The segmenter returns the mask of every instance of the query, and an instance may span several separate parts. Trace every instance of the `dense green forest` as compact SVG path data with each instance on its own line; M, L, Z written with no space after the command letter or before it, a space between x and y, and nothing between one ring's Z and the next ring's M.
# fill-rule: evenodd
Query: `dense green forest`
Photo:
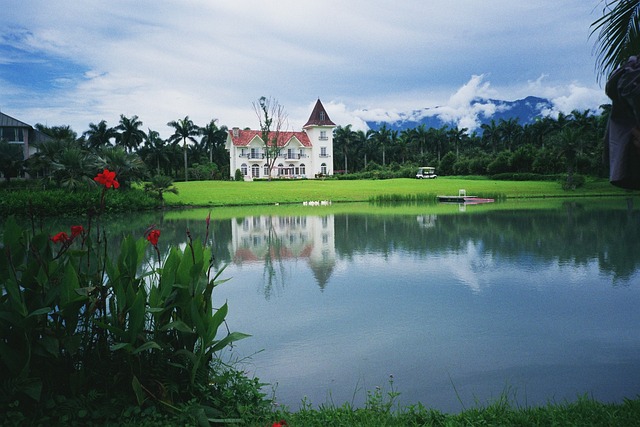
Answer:
M334 131L334 171L354 178L371 176L359 173L369 171L404 171L387 177L411 176L417 166L435 166L439 175L476 175L523 174L551 175L556 174L606 176L607 167L602 160L603 141L610 105L604 105L598 113L588 110L542 118L531 124L520 124L518 119L492 121L474 132L451 125L435 128L419 127L398 132L384 125L377 131L352 130L352 125L338 126ZM45 126L37 123L36 128L51 139L38 145L38 152L25 162L4 149L0 160L0 169L6 179L26 173L53 185L70 189L82 187L94 177L96 172L107 166L116 172L120 181L125 187L136 181L147 180L155 176L166 176L176 180L191 180L230 179L229 156L225 148L227 126L218 126L215 119L203 126L197 125L187 117L166 124L174 131L168 139L162 139L158 131L143 128L143 123L137 116L127 117L121 114L118 126L110 127L105 120L89 124L89 129L79 135L68 126Z
M353 131L350 125L336 128L334 135L334 169L350 173L379 168L396 167L407 163L418 166L435 166L439 175L493 175L509 173L529 173L542 174L577 173L594 176L605 176L607 169L602 160L603 138L611 105L601 106L602 114L597 114L591 111L573 111L570 115L559 114L557 118L544 117L531 124L520 125L518 118L495 120L482 125L478 132L470 132L465 128L446 126L439 128L427 128L423 126L398 132L384 125L377 131Z

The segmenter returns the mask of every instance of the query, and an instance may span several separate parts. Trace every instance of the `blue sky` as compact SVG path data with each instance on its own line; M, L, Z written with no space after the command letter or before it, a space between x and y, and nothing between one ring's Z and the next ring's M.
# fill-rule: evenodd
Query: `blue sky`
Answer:
M469 101L476 96L513 101L529 95L551 98L555 107L553 113L596 108L608 101L595 73L594 38L589 38L591 23L602 14L603 3L598 0L542 0L518 3L512 0L349 0L281 0L274 2L255 0L213 1L209 0L123 1L22 0L4 2L0 16L0 111L30 124L69 125L79 134L104 118L111 127L117 125L121 114L140 117L144 129L151 128L167 138L172 131L165 123L188 116L202 127L215 117L220 125L257 128L258 120L251 104L264 95L277 99L287 111L291 130L299 130L307 119L317 98L321 99L334 123L364 128L364 120L393 119L397 113L444 105L455 117L468 115Z

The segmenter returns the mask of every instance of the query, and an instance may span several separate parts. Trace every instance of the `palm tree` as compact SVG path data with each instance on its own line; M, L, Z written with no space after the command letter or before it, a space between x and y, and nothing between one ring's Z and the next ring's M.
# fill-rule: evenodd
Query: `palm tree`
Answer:
M201 134L200 128L196 125L193 122L187 115L185 118L174 121L168 122L167 125L174 128L174 134L168 140L174 144L181 140L183 143L184 163L185 181L188 181L188 170L187 147L187 139L195 143L197 142L194 137Z
M498 126L501 138L504 142L507 150L511 152L513 149L513 145L517 138L520 137L523 131L522 126L518 123L519 119L517 118L509 118L508 120L500 119Z
M120 124L115 129L119 132L116 138L116 145L121 145L128 153L138 148L142 143L145 136L144 131L138 128L144 124L139 120L137 115L132 116L130 119L121 114L120 119Z
M603 0L603 16L591 24L591 36L595 34L597 38L596 42L597 62L596 68L600 77L604 75L608 76L612 70L623 64L629 57L640 53L640 0Z
M120 147L108 147L103 149L98 153L100 157L101 163L98 169L107 168L112 171L116 172L121 187L130 187L132 182L137 182L142 180L145 175L145 165L137 153L129 153Z
M423 158L424 156L424 150L428 136L428 132L425 124L421 124L421 125L414 129L413 138L417 144L420 152L420 157Z
M381 145L382 151L382 166L386 166L386 148L391 141L391 130L387 126L385 122L380 129L374 134L373 138L377 143Z
M567 175L566 188L572 189L574 187L573 178L577 154L580 150L582 136L580 129L571 126L567 126L557 133L557 138L559 154L564 157L566 161Z
M37 123L34 127L41 132L46 134L54 139L67 141L74 142L77 140L77 134L69 125L55 126L50 127L39 123Z
M216 125L217 119L212 119L209 124L201 128L201 133L202 137L201 142L206 148L209 154L209 162L212 163L214 162L214 151L218 151L219 147L225 145L227 133L225 125L221 129Z
M118 135L117 130L107 126L107 122L105 120L101 120L97 125L93 123L89 123L89 129L82 134L86 139L88 148L95 149L111 145L110 139L115 139Z
M351 143L354 138L354 132L351 128L351 124L344 127L339 126L335 129L334 134L334 142L336 146L340 148L344 158L344 173L347 174L348 172L348 153Z
M456 159L460 158L459 157L459 146L465 137L468 129L466 128L459 129L456 125L455 127L451 128L447 131L447 136L451 142L453 142L455 147L456 153Z
M358 157L355 163L361 167L357 168L352 167L353 171L359 170L366 169L367 163L367 153L369 149L368 145L368 141L373 132L372 130L365 131L361 130L357 130L354 134L353 144L355 149L355 154L362 154L363 157L361 163Z
M152 177L150 182L149 182L144 185L144 190L153 194L157 195L162 207L165 205L164 200L164 194L169 193L178 194L178 190L173 184L172 178L162 175L157 175Z
M149 129L144 139L144 147L138 152L145 162L149 165L155 166L156 172L157 175L161 174L161 163L165 166L164 170L166 171L169 163L169 158L164 140L160 136L158 132Z
M481 125L481 129L483 130L482 137L482 141L488 141L488 144L491 148L491 152L495 153L497 145L500 139L499 130L497 125L494 119L491 119L490 123L486 124L486 123Z
M438 163L440 163L441 159L444 149L443 145L447 140L447 135L448 127L449 126L445 125L440 128L436 129L436 128L429 128L430 139L435 140L435 146Z
M56 158L51 164L52 178L59 186L70 190L74 190L85 187L89 184L95 184L93 178L96 172L99 168L99 162L95 155L72 144L69 144L60 152L56 154Z

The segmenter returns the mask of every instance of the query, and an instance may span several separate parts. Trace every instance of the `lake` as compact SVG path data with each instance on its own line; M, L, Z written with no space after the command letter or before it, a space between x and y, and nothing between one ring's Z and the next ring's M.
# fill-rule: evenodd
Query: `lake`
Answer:
M303 398L315 406L325 403L363 405L369 391L395 389L402 404L420 403L445 412L456 412L504 397L521 406L572 401L583 394L605 402L617 402L640 395L640 201L636 199L511 202L472 206L414 205L406 207L365 207L351 211L343 206L317 206L292 210L274 206L263 214L241 215L212 220L211 234L217 265L228 265L222 276L231 279L214 290L215 306L229 301L229 329L253 335L225 352L222 358L241 361L239 366L268 384L278 403L297 410ZM186 242L186 228L195 236L203 236L206 211L131 216L114 227L140 234L152 222L162 230L160 250Z

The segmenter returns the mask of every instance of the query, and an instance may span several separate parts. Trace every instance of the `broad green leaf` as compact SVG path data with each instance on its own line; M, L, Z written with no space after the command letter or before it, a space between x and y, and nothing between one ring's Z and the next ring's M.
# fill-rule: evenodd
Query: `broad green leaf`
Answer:
M45 314L47 314L53 310L49 307L45 307L43 308L42 308L35 310L28 314L27 318L34 317L32 316L37 316Z
M30 378L21 380L16 384L18 389L25 394L39 403L41 395L42 389L42 381L37 378Z
M174 329L185 333L194 333L194 331L184 322L180 320L176 320L176 321L171 322L163 326L158 330L163 331Z
M22 316L26 316L28 311L22 299L22 295L19 287L17 283L14 279L6 279L4 288L9 296L13 310L21 314Z
M143 332L145 320L145 310L146 294L142 286L138 291L129 312L129 323L128 327L129 331L129 341L132 345L136 341L137 337Z
M252 336L247 334L236 332L231 333L221 340L216 342L211 348L210 351L215 352L223 349L231 343Z
M132 388L136 396L136 399L139 406L143 405L145 399L144 392L142 388L142 386L137 377L137 376L134 375L132 381Z
M217 333L218 329L223 323L227 315L228 310L228 306L226 302L216 311L211 319L210 334L207 340L209 342L214 340ZM207 342L207 346L209 345Z
M77 299L81 298L76 292L77 289L79 289L79 282L77 274L75 268L71 264L67 264L60 286L60 298L61 306L64 310L70 303Z
M161 350L161 348L156 342L152 341L148 341L135 349L132 353L134 355L147 350L154 349Z
M110 350L115 352L116 351L123 349L128 349L129 351L132 347L130 343L119 343L110 346Z
M42 346L42 347L47 353L56 358L59 356L59 340L54 337L45 335L38 341L38 345Z

